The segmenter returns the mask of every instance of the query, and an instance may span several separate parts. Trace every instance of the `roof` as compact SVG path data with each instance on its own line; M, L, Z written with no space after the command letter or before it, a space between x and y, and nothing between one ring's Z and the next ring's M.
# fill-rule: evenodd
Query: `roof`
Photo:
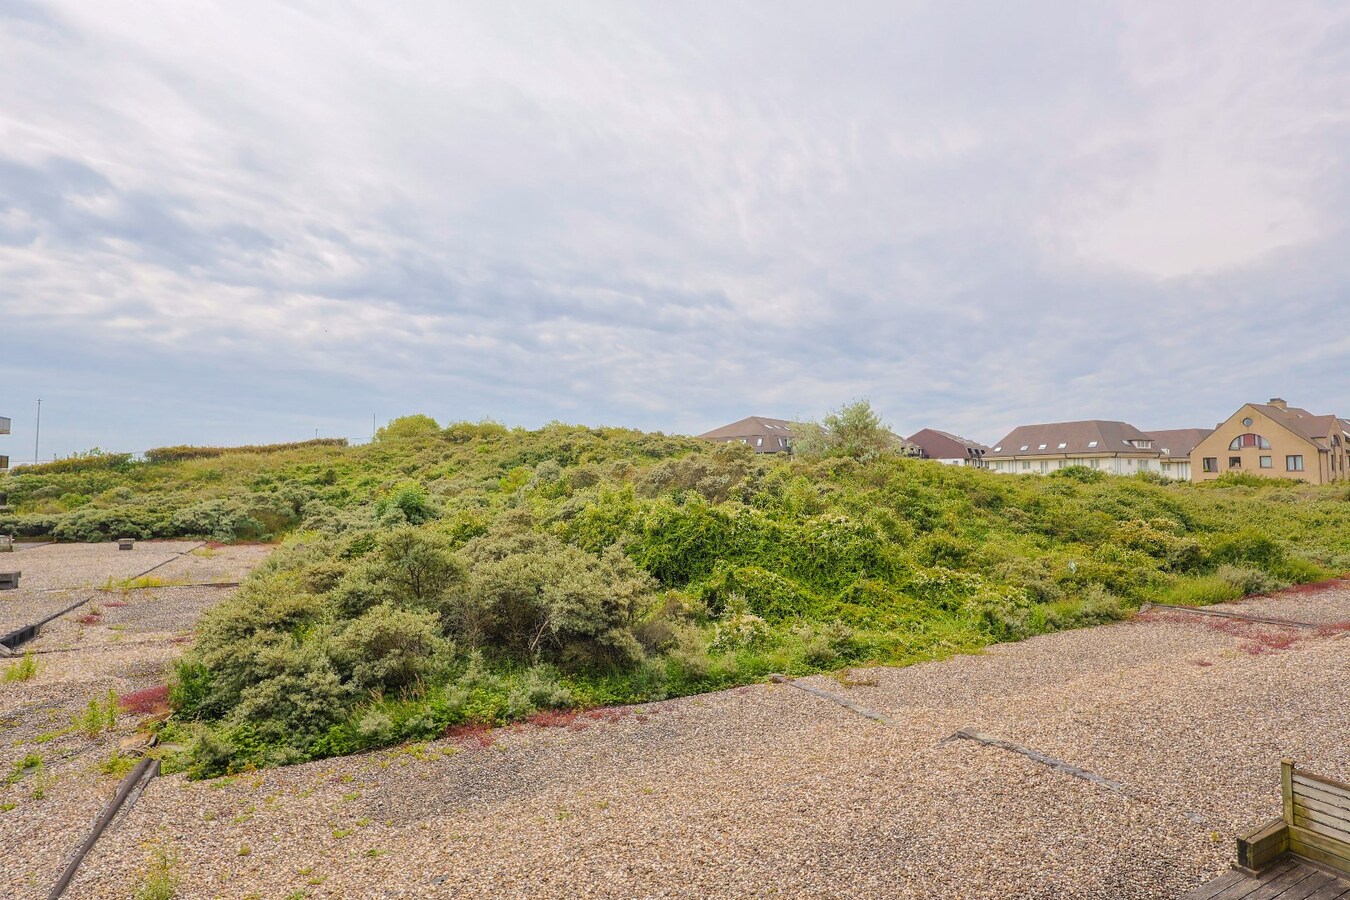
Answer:
M948 432L925 428L911 435L907 440L920 448L927 459L960 459L983 455L990 450L986 445Z
M1007 458L1027 456L1106 455L1129 453L1158 456L1158 450L1135 447L1130 441L1153 441L1150 436L1134 426L1124 422L1103 419L1019 426L1007 435L986 454L986 458Z
M1305 409L1293 407L1285 407L1269 404L1249 403L1248 406L1262 413L1294 433L1323 449L1327 449L1327 437L1335 430L1344 430L1344 422L1333 415L1314 415Z
M781 419L759 416L750 416L702 434L697 437L712 440L726 440L762 436L791 436L791 422Z
M1212 433L1212 429L1198 428L1186 428L1167 430L1155 430L1147 432L1154 442L1154 449L1158 450L1163 456L1177 458L1189 457L1192 451L1198 444Z

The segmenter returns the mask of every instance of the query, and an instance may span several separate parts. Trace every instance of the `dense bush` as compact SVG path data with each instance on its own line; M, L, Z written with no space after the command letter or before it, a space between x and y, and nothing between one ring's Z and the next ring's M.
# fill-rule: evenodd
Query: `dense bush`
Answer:
M393 422L365 447L314 445L49 471L20 470L0 482L14 509L0 531L86 541L118 536L285 540L229 601L209 611L172 685L173 724L192 745L192 771L204 775L433 737L454 726L498 724L559 707L643 701L751 681L776 670L793 674L869 662L907 663L977 649L988 643L1120 619L1145 600L1206 604L1325 577L1350 567L1350 504L1345 489L1274 482L1193 485L1072 470L1053 478L1004 476L851 447L796 459L758 457L748 448L624 430L551 425L530 433L487 422L440 425L425 416Z

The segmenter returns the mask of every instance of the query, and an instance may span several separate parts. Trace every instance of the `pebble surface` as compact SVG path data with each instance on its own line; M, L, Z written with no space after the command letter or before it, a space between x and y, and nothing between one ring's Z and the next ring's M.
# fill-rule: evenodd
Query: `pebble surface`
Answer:
M0 682L0 881L3 897L45 897L70 852L85 838L94 819L115 792L121 773L104 770L114 756L136 743L137 715L119 711L112 727L91 734L78 724L92 700L106 704L109 690L121 695L165 683L167 668L191 639L191 631L203 610L229 596L229 588L177 586L140 590L100 589L162 563L175 570L166 580L195 582L237 580L267 555L268 547L203 548L199 542L138 542L133 551L119 551L115 543L83 545L52 544L27 548L5 559L23 571L22 590L0 593L0 632L31 623L87 597L89 602L43 626L37 638L23 646L37 663L37 675L29 681ZM40 768L24 765L33 755L43 760ZM0 671L18 663L16 659L0 659Z
M1350 588L1340 585L1224 607L1325 624L1318 630L1253 625L1157 610L1124 623L1039 637L979 654L904 668L854 669L841 680L822 675L804 681L885 715L885 726L789 685L759 685L628 709L591 711L557 727L525 726L201 783L174 776L155 780L127 819L101 840L67 895L82 900L132 896L156 847L176 859L180 897L817 897L862 898L1173 898L1226 870L1233 857L1233 839L1279 814L1278 763L1284 755L1319 773L1350 780L1350 640ZM1013 752L949 737L966 726L1034 749L1122 784L1123 793L1069 776Z

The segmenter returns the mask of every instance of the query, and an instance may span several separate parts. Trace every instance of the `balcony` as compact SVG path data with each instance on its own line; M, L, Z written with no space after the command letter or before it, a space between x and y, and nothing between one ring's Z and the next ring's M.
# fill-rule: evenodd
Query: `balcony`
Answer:
M0 417L0 435L10 434L11 424L11 420L6 417Z

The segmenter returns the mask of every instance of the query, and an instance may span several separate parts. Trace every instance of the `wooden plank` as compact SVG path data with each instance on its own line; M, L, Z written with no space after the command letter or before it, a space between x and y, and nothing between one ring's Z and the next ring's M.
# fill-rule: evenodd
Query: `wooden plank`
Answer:
M1350 819L1350 803L1338 795L1322 789L1295 784L1295 801L1314 801L1308 804L1311 808L1319 808L1316 804L1321 804L1325 811L1344 818Z
M1275 878L1279 877L1295 868L1295 864L1288 859L1277 864L1259 876L1245 878L1212 896L1209 900L1245 900L1256 890L1264 884Z
M1195 888L1184 896L1181 900L1213 900L1216 894L1241 882L1251 880L1246 873L1235 870L1230 870L1222 875Z
M1244 900L1274 900L1303 883L1313 875L1314 871L1308 867L1297 865L1286 872L1277 877L1258 885L1256 889L1245 896Z
M1281 760L1282 813L1286 824L1293 824L1293 810L1292 805L1293 795L1294 761L1286 757Z
M1288 834L1287 825L1281 817L1261 828L1237 839L1237 857L1238 865L1252 871L1260 871L1265 869L1284 855L1288 849Z
M1333 879L1331 883L1322 887L1312 894L1305 900L1350 900L1350 882L1342 879Z
M1271 900L1306 900L1329 885L1333 885L1337 882L1333 877L1319 870L1312 869L1311 866L1307 866L1308 872L1307 878L1277 895Z
M1327 866L1340 873L1350 874L1350 846L1299 826L1291 825L1289 829L1290 837L1290 851L1304 857Z
M1309 830L1314 831L1341 842L1350 850L1350 824L1340 819L1315 811L1309 810L1301 804L1296 801L1295 806L1294 824Z
M1293 782L1299 786L1319 790L1340 797L1346 802L1350 804L1350 786L1336 780L1322 776L1313 776L1301 770L1293 774Z

